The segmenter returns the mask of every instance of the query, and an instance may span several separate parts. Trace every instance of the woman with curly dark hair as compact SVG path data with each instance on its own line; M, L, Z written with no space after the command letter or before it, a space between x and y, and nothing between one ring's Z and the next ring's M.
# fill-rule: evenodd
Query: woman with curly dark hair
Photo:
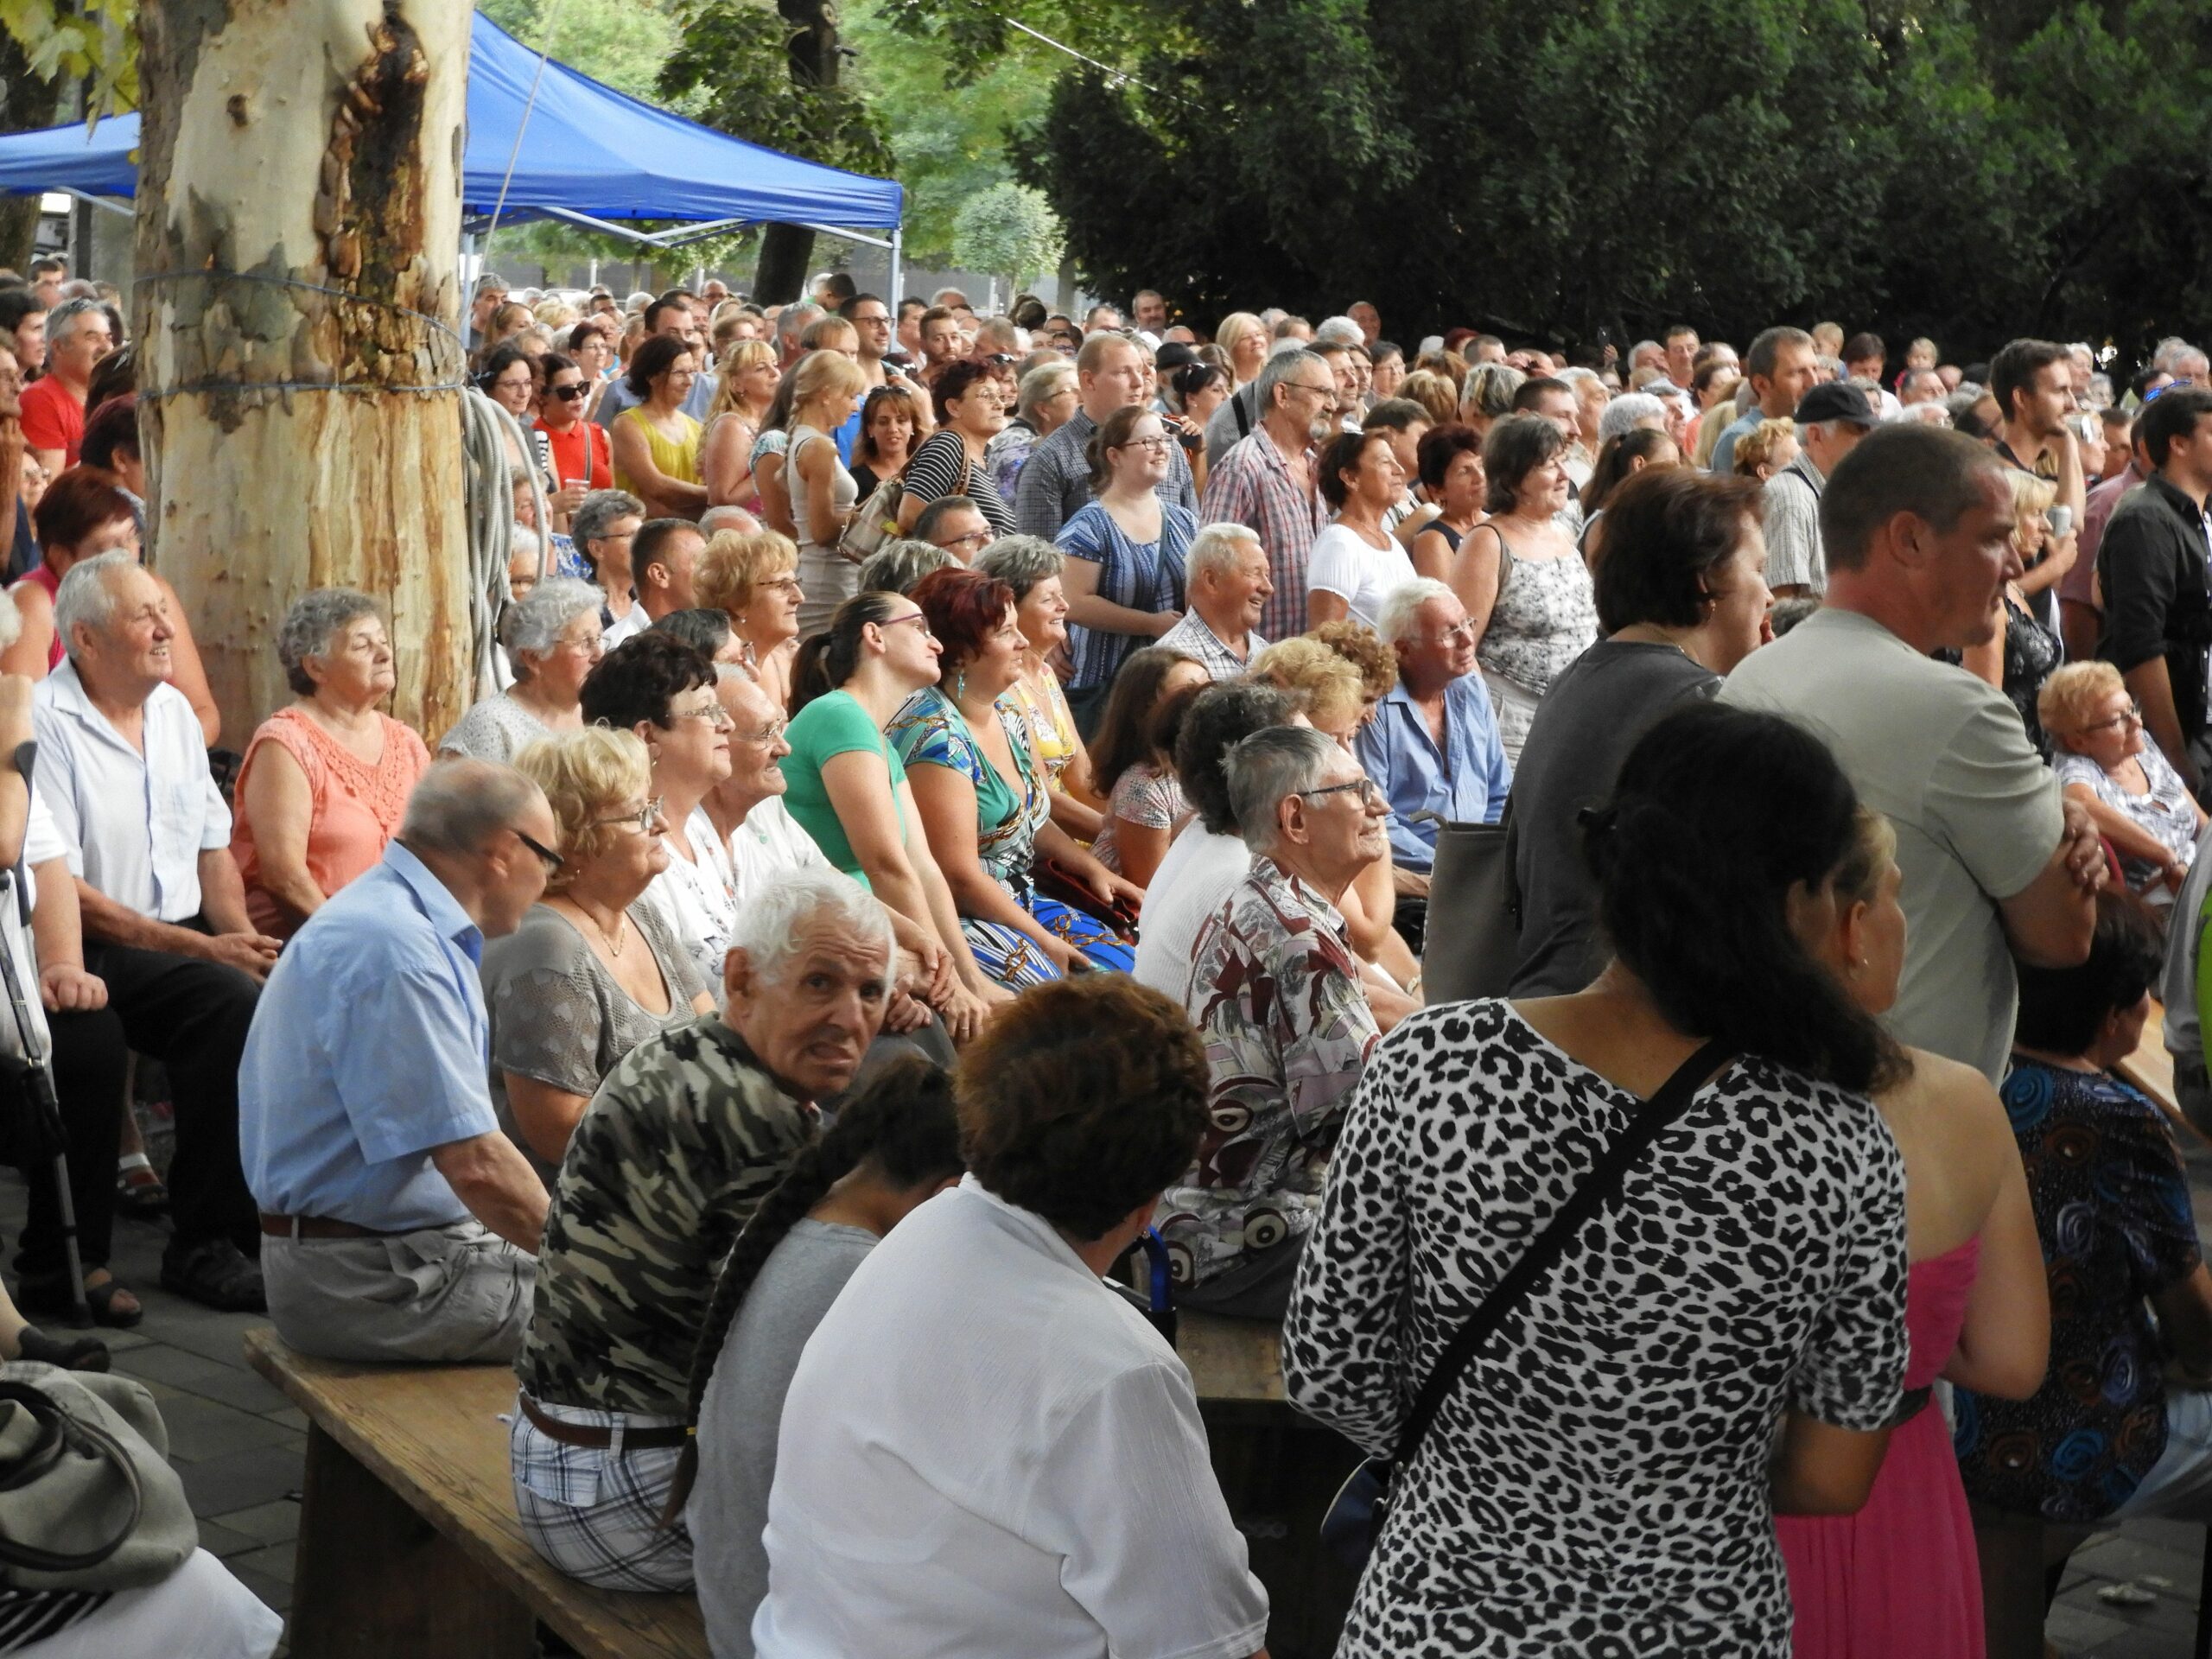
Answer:
M1189 1166L1206 1122L1208 1067L1180 1006L1117 974L1035 986L1001 1012L962 1055L953 1081L968 1175L902 1222L855 1272L808 1341L788 1392L806 1407L785 1414L764 1537L771 1582L753 1630L763 1656L824 1651L1024 1656L1121 1653L1249 1655L1263 1649L1268 1606L1213 1476L1190 1377L1164 1339L1102 1277L1145 1231L1159 1193Z
M717 1656L751 1656L751 1619L768 1589L767 1560L762 1542L783 1405L807 1338L874 1246L919 1205L957 1182L963 1169L950 1076L920 1055L905 1054L887 1064L841 1109L832 1128L804 1152L747 1222L721 1268L692 1364L690 1418L696 1433L674 1478L668 1518L681 1514L690 1534L702 1616Z

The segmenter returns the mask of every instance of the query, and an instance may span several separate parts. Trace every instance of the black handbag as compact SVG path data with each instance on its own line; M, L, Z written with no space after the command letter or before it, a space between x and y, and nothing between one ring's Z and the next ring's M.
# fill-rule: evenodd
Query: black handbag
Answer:
M1519 955L1522 914L1516 864L1517 838L1510 798L1499 823L1446 822L1439 828L1431 877L1421 966L1423 998L1427 1004L1506 995Z
M1354 1569L1363 1566L1384 1522L1395 1470L1410 1464L1449 1390L1503 1318L1558 1260L1583 1225L1614 1197L1630 1165L1688 1108L1698 1087L1732 1057L1727 1046L1718 1038L1702 1044L1662 1084L1528 1249L1453 1336L1419 1394L1390 1457L1369 1457L1344 1483L1322 1521L1319 1533L1325 1548Z

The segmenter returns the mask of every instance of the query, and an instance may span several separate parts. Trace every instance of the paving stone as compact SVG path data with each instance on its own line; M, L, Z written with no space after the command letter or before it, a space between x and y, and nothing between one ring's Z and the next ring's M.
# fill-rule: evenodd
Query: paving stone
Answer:
M296 1501L282 1499L214 1516L214 1520L222 1526L259 1544L289 1541L297 1536L301 1506Z
M295 1545L289 1543L259 1547L226 1562L233 1572L243 1573L250 1572L270 1578L289 1586L294 1579Z
M197 1463L255 1447L295 1444L299 1432L264 1417L189 1394L162 1403L162 1415L169 1433L171 1459L177 1463Z
M259 1541L233 1530L215 1521L201 1518L197 1522L200 1547L219 1558L228 1558L265 1547Z
M2120 1641L2141 1641L2143 1633L2131 1630L2122 1621L2082 1607L2069 1600L2061 1600L2053 1605L2045 1624L2045 1637L2064 1655L2082 1653L2102 1644Z
M258 1446L198 1463L179 1465L179 1472L195 1515L215 1515L272 1502L298 1491L302 1479L304 1441Z
M276 1579L258 1569L233 1567L236 1576L267 1605L280 1614L289 1613L292 1595L292 1587L288 1580ZM402 1659L398 1655L392 1659Z

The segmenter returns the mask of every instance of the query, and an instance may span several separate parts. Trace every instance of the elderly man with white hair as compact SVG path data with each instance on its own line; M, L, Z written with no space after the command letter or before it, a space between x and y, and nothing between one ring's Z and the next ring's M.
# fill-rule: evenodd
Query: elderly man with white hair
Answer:
M1255 629L1274 588L1266 551L1256 531L1243 524L1223 523L1204 526L1192 541L1185 562L1186 608L1181 620L1154 643L1198 660L1217 683L1242 677L1252 656L1268 645Z
M1598 440L1599 443L1640 428L1663 430L1668 425L1667 404L1658 397L1646 391L1632 391L1613 399L1606 405L1598 424Z
M163 1287L220 1310L258 1311L264 1303L254 1205L238 1168L238 1066L259 988L281 946L251 924L238 868L229 855L232 817L209 772L202 730L188 699L171 683L175 628L162 586L125 550L83 559L60 582L54 616L67 658L34 690L37 796L51 811L51 842L26 852L33 865L63 855L75 882L86 971L104 981L132 1049L160 1058L168 1070L176 1113L177 1151L169 1178L175 1229L162 1266Z
M1378 632L1395 651L1400 677L1354 739L1362 764L1388 798L1390 849L1400 895L1400 931L1420 923L1408 901L1425 901L1434 860L1437 824L1427 813L1447 821L1496 823L1502 817L1512 776L1482 677L1477 671L1474 645L1465 607L1448 587L1429 578L1395 588L1383 605Z
M1318 1211L1326 1160L1368 1055L1384 1027L1412 1006L1408 1000L1375 1007L1337 905L1356 875L1384 855L1386 804L1355 760L1334 741L1308 728L1274 727L1247 736L1228 753L1229 793L1252 860L1249 872L1199 931L1184 1006L1207 1046L1211 1123L1182 1181L1164 1192L1154 1214L1184 1306L1234 1316L1279 1320L1286 1306L1300 1248Z
M556 820L539 787L507 766L466 759L436 763L413 791L401 829L377 866L344 887L302 926L270 976L239 1067L241 1143L260 1217L271 1317L281 1337L302 1351L343 1360L471 1363L511 1359L519 1344L545 1205L543 1185L499 1127L486 1065L490 1027L477 968L486 940L513 933L558 865Z
M748 1218L821 1131L817 1102L847 1089L882 1022L894 982L893 933L883 907L853 880L834 870L799 868L768 882L740 913L724 969L724 1007L647 1037L610 1071L575 1130L551 1198L526 1338L516 1367L522 1388L510 1440L515 1497L525 1534L554 1566L596 1586L645 1591L689 1590L692 1585L691 1542L683 1529L660 1526L688 1422L690 1366L720 1264Z

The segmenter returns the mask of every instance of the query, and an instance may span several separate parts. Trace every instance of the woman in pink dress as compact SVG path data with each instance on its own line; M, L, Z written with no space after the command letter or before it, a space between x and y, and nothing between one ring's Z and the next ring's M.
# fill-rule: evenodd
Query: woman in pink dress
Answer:
M431 762L424 744L410 728L378 711L396 685L393 652L373 600L351 589L319 589L304 595L288 612L279 634L279 655L297 701L262 723L248 747L237 785L232 851L245 886L249 916L264 934L287 938L334 893L378 862L399 825L411 790Z
M1972 1524L1943 1414L1931 1393L1937 1378L2005 1398L2026 1398L2042 1382L2050 1319L2044 1267L2019 1154L1995 1090L1978 1071L1919 1049L1907 1049L1913 1071L1876 1100L1903 1155L1906 1175L1908 1276L1906 1320L1910 1344L1900 1418L1866 1504L1848 1517L1781 1516L1777 1524L1795 1605L1794 1659L1981 1659L1985 1648L1980 1576ZM1838 877L1832 893L1836 914L1823 957L1863 1007L1879 1014L1895 1001L1905 949L1893 831L1884 817L1863 815L1859 867Z

